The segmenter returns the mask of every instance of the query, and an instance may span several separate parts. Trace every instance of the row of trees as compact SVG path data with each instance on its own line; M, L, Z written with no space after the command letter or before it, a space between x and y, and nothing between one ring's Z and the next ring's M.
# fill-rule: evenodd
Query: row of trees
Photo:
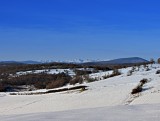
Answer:
M56 74L52 74L41 73L37 74L30 74L18 76L10 77L4 80L1 80L0 83L0 91L7 91L8 89L10 90L15 87L24 85L28 85L32 86L32 85L37 89L42 89L47 88L47 89L51 88L55 88L63 86L69 83L72 78L68 75L67 75L64 73Z

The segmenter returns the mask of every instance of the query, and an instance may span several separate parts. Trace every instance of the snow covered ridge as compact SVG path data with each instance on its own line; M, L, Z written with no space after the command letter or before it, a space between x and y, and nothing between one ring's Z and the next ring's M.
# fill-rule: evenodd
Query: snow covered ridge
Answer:
M79 59L73 59L73 60L59 61L55 61L58 62L67 63L71 63L80 64L90 62L96 62L100 60L96 59L98 60L94 60L86 59L87 60Z
M21 120L28 121L43 120L47 121L56 120L64 121L62 120L71 121L117 121L139 121L137 120L146 121L159 121L160 119L160 74L157 73L158 70L160 70L160 65L157 64L126 68L118 70L123 74L113 77L90 83L84 83L83 85L87 86L88 90L84 91L74 90L69 91L54 93L38 95L9 95L9 93L0 93L0 118L3 121L14 121ZM149 81L143 85L142 91L140 93L133 95L131 93L133 89L137 86L142 79L148 79ZM92 74L90 76L100 78L109 73L113 73L109 71ZM127 73L132 70L131 74ZM41 91L40 89L36 91Z

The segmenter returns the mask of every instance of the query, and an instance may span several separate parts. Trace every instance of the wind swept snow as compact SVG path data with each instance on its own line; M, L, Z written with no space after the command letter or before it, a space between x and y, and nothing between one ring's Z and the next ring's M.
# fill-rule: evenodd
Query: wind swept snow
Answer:
M59 112L37 113L33 114L18 115L2 116L1 119L3 121L159 121L160 117L160 105L137 105L135 106L123 106L107 107L99 108L87 109L75 110Z

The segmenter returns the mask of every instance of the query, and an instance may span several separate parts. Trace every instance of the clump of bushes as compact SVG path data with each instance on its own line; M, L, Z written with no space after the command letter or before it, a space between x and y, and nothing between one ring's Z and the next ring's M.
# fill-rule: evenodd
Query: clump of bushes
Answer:
M148 81L148 79L142 79L136 87L132 90L131 94L136 94L142 92L144 84L146 84Z
M114 69L112 75L112 76L116 76L121 75L121 73L118 69Z
M146 69L146 71L150 71L151 70L147 64Z
M111 75L109 75L109 79L111 77L117 76L122 74L121 73L118 69L114 69Z
M104 74L103 79L107 79L115 76L121 75L121 73L118 69L114 69L112 73L113 74L108 75L110 74L106 75L105 76Z
M160 74L160 70L158 70L157 69L156 74Z
M109 77L109 73L108 75L104 75L103 78L104 79L110 78Z
M0 85L0 92L6 91L5 90L5 88L3 84L1 82Z
M17 76L13 77L15 76L9 78L5 80L0 81L0 89L1 87L0 91L3 91L7 89L8 88L13 88L17 86L29 85L33 85L36 89L43 89L47 88L48 89L53 88L57 88L65 85L69 83L69 82L72 78L72 77L64 73L56 74L52 74L41 73L37 74L30 74ZM6 89L3 89L4 88Z
M142 86L148 82L148 79L143 79L140 81L141 85Z
M129 70L127 74L127 76L131 76L133 74L133 70Z
M62 78L63 79L56 80L51 82L46 85L46 89L51 89L60 87L64 86L69 83L69 80L66 80Z
M131 94L135 94L141 92L142 91L142 87L140 86L138 86L132 90Z
M88 75L83 75L83 79L84 81L89 83L93 82L98 81L96 78L92 78Z
M82 76L76 76L69 82L71 85L75 85L77 83L82 84L83 82L83 80Z
M98 80L93 78L89 78L85 80L89 83L97 81Z
M85 70L81 70L75 69L74 71L77 76L83 75L90 74L93 72L91 71Z

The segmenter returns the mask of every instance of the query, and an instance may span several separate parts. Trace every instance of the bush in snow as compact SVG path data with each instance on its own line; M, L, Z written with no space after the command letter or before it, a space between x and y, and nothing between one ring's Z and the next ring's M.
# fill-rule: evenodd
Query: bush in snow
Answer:
M142 91L142 87L140 86L138 86L132 90L131 94L136 94Z
M109 73L108 75L104 75L103 78L104 79L110 78L109 77Z
M148 81L148 79L142 79L136 87L132 90L131 94L136 94L142 92L143 88L142 88L144 84L146 84Z
M110 74L103 76L103 80L104 79L110 78L116 76L121 75L121 73L118 69L114 69L112 73L113 74L108 75Z
M151 70L147 65L146 67L146 71L150 71Z
M69 82L71 85L75 85L77 83L82 84L83 82L83 80L82 76L76 76Z
M148 79L142 79L140 82L142 86L148 82Z
M157 70L156 74L160 74L160 70Z
M112 74L109 76L112 77L116 76L121 75L121 73L118 69L114 69Z
M83 70L79 70L75 69L74 72L75 72L77 76L89 74L93 73L91 72L93 71Z
M131 76L133 73L132 69L131 71L130 69L127 74L127 76Z
M93 78L89 78L85 80L88 82L88 83L98 81L98 80Z
M50 83L46 85L47 90L48 89L51 89L61 87L67 85L69 82L69 80L62 78L60 79L56 79L58 80L53 81Z

